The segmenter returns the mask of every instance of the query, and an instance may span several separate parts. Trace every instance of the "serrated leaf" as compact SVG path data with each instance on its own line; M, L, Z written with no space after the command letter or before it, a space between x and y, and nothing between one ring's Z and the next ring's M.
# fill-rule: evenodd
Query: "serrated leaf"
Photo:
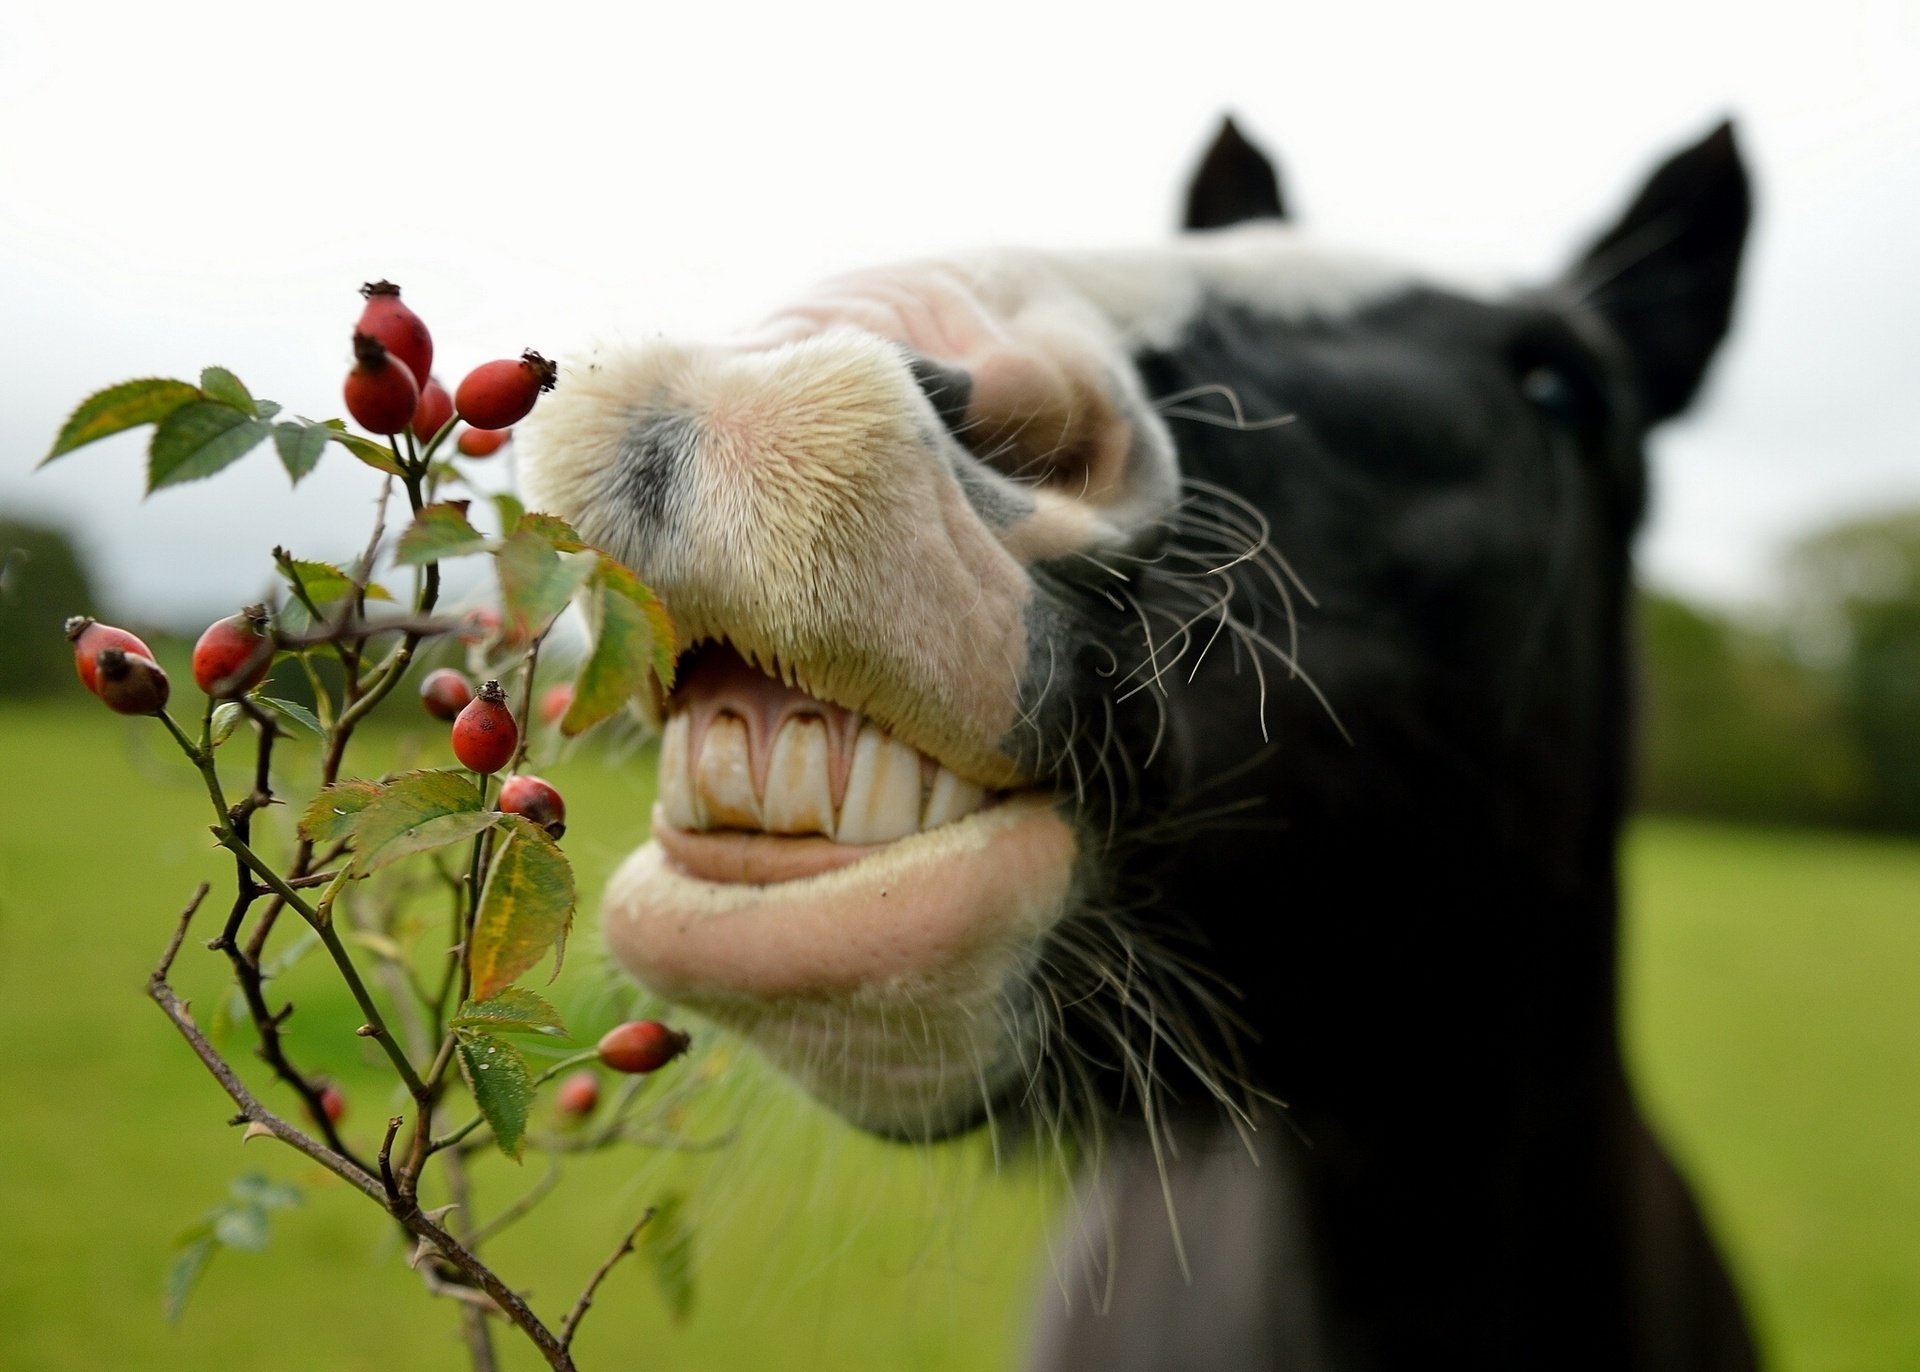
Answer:
M163 1312L168 1324L178 1324L188 1300L201 1277L217 1246L210 1227L202 1226L183 1239L168 1267L163 1294Z
M297 832L301 841L317 844L333 842L350 837L356 829L363 813L383 789L379 784L368 780L349 779L328 785L308 805L300 819Z
M226 1207L219 1211L214 1221L215 1237L225 1246L243 1251L256 1252L264 1250L268 1245L269 1238L267 1213L259 1204L244 1203Z
M291 575L286 565L280 565L282 577L291 581L294 574L298 576L300 585L316 604L323 604L352 594L355 590L355 582L342 568L322 561L295 559L291 561ZM392 594L379 583L369 583L364 590L369 601L392 601Z
M256 398L254 402L255 413L259 418L271 420L281 412L283 407L276 402L269 400Z
M420 565L428 562L486 551L489 541L466 519L465 502L441 502L425 506L397 542L394 561L406 565Z
M248 1173L236 1178L230 1183L229 1195L236 1202L256 1205L268 1210L293 1208L302 1204L303 1198L299 1190L290 1184L273 1181L258 1173Z
M523 531L537 535L557 552L565 553L583 551L587 546L569 523L557 516L536 511L520 514L512 527L515 534Z
M391 781L360 813L354 835L354 870L364 874L408 854L467 839L498 821L500 812L483 809L479 791L459 773L436 770L408 773Z
M630 572L612 559L602 557L596 566L592 619L594 635L591 649L577 679L572 700L559 725L563 734L572 738L615 714L644 687L649 669L670 687L673 669L673 630L659 601Z
M573 875L567 859L545 830L518 815L503 815L502 826L505 836L493 858L470 936L468 955L473 999L484 1001L495 995L541 959L568 928L576 902Z
M238 701L226 701L217 706L213 712L210 722L210 739L214 747L218 747L228 739L234 731L243 715L243 708Z
M248 390L235 374L223 367L211 366L203 369L200 379L200 390L207 399L228 405L245 413L251 417L259 417L258 405Z
M264 696L258 696L259 703L271 709L282 717L313 733L317 737L324 737L324 729L315 715L305 707L295 702Z
M332 435L324 426L295 422L283 422L274 426L273 436L278 454L292 482L296 484L315 467Z
M148 493L173 485L209 477L245 455L270 436L272 426L246 412L216 401L197 400L176 408L158 423L149 446Z
M388 474L404 477L406 473L389 446L377 443L347 431L345 423L337 418L322 422L330 439L344 447L363 463Z
M159 423L179 407L202 398L197 387L174 379L152 378L123 382L90 395L70 415L40 465L100 439L142 425Z
M694 1301L692 1231L685 1218L683 1198L675 1193L656 1203L652 1217L641 1231L637 1246L672 1317L683 1322L691 1313Z
M509 492L495 493L491 498L499 517L499 526L503 533L511 531L525 514L525 508L521 501Z
M496 568L500 589L504 632L510 641L526 643L544 632L593 569L591 559L563 559L540 533L518 528L496 551Z
M534 1095L533 1078L524 1058L510 1043L489 1033L465 1028L458 1033L457 1050L461 1071L471 1090L480 1113L487 1122L501 1151L517 1161L521 1155L526 1123Z
M566 1036L568 1031L554 1007L535 992L518 986L509 986L484 1001L466 1003L451 1021L452 1026L502 1032L524 1032Z

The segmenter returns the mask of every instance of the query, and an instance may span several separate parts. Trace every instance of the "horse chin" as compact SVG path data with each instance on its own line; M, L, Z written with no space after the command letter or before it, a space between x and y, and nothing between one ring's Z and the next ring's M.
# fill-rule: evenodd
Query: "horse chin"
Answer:
M682 830L656 811L654 838L631 856L609 883L603 931L615 959L650 989L749 1039L772 1063L857 1127L890 1137L926 1141L965 1131L1014 1085L1031 1051L1018 1007L1038 947L1071 907L1077 846L1073 828L1046 793L1015 792L961 819L887 843L848 846L820 838Z

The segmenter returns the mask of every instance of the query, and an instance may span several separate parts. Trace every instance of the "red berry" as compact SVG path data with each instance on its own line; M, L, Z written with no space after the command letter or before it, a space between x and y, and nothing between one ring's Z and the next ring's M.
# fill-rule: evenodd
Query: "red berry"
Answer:
M530 349L519 359L505 359L485 363L471 371L461 382L454 399L460 417L476 430L501 430L515 424L531 411L540 393L553 389L557 376L557 367Z
M543 827L556 839L564 836L565 804L559 792L545 780L531 775L516 775L503 782L496 808L500 811L520 815Z
M453 407L451 398L438 380L430 378L422 389L411 422L411 428L416 438L422 441L429 440L453 418Z
M344 1093L336 1084L328 1083L322 1089L319 1096L321 1109L329 1123L338 1125L344 1117L347 1109L347 1101Z
M487 681L473 700L461 710L452 727L451 741L454 754L464 766L483 775L497 772L511 760L518 742L518 730L503 689L497 681Z
M583 1069L564 1078L556 1091L555 1104L561 1115L577 1120L590 1115L597 1106L599 1095L599 1083L597 1075L591 1069Z
M430 673L421 683L420 694L424 709L436 718L447 721L454 720L474 698L470 680L461 672L452 668L441 668Z
M74 649L77 674L85 688L98 695L99 689L96 672L96 657L103 649L114 648L152 660L153 653L144 642L128 631L100 623L87 616L74 616L65 621L64 630Z
M600 1061L611 1069L627 1073L644 1073L654 1071L687 1050L690 1044L690 1036L655 1021L629 1021L609 1030L597 1044Z
M402 302L400 288L392 283L381 281L363 285L360 289L367 302L355 330L373 337L406 366L418 385L425 387L429 382L433 352L431 334L418 316Z
M561 683L549 687L541 695L539 706L540 717L547 725L557 725L571 706L574 696L574 688L571 684Z
M459 453L471 458L482 458L491 456L507 443L511 436L511 429L479 429L469 428L462 431L457 441Z
M275 648L272 637L266 630L268 619L264 605L253 605L208 627L195 645L191 665L197 685L215 699L241 696L259 685L269 672Z
M462 643L471 646L482 643L498 634L503 623L499 612L491 607L483 606L468 611L462 618L466 627L459 635Z
M170 684L165 672L149 657L108 646L96 655L96 679L100 698L116 712L132 715L155 715L164 709L170 694Z
M408 427L419 402L419 389L409 369L390 354L377 338L365 333L355 333L353 342L356 364L346 379L343 390L346 407L356 422L372 434L397 435Z

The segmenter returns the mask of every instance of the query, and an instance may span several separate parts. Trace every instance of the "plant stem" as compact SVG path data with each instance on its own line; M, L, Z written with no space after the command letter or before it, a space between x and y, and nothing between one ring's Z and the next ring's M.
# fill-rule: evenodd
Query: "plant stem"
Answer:
M562 1072L598 1059L598 1048L583 1050L558 1061L532 1080L531 1087L536 1089ZM452 1133L431 1142L428 1150L430 1154L457 1144L470 1134L484 1122L483 1118L477 1115Z

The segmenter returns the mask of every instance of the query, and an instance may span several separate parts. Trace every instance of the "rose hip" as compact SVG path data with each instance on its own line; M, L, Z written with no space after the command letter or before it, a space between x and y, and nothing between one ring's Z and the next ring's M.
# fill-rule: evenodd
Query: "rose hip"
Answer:
M452 668L441 668L430 673L421 683L420 694L423 706L433 717L446 721L455 720L473 699L473 691L469 679L461 672Z
M583 1069L564 1078L556 1090L555 1103L560 1114L571 1120L580 1120L591 1114L597 1105L599 1097L599 1080L592 1070Z
M367 302L355 330L374 337L407 368L419 387L429 385L434 350L430 333L418 316L401 301L401 288L391 282L382 281L364 284L360 289Z
M511 777L503 783L496 808L503 812L521 815L544 828L557 840L564 835L565 805L562 796L552 785L538 777L524 774Z
M656 1021L628 1021L608 1031L598 1042L598 1053L602 1063L612 1069L626 1073L644 1073L654 1071L685 1052L690 1045L690 1037Z
M166 673L149 657L110 647L101 650L96 657L96 676L99 697L115 712L132 715L157 715L163 710L170 696L170 684Z
M224 699L241 696L258 686L269 673L274 652L274 641L267 631L268 617L264 605L255 604L210 626L195 644L191 666L197 684L207 695Z
M85 688L98 695L96 657L103 649L115 648L153 661L153 652L142 640L124 629L99 623L90 617L77 615L65 620L64 630L74 650L76 671Z
M511 429L490 430L469 428L462 431L457 440L458 452L470 458L489 458L508 442L511 436Z
M398 361L376 337L366 333L355 333L353 341L356 364L345 380L343 394L346 406L355 421L369 432L382 435L398 434L407 428L418 405L419 390L413 376L404 363Z
M559 683L547 688L540 697L539 712L542 721L549 726L557 725L571 706L574 696L574 688L571 684Z
M463 766L484 776L499 771L511 760L518 742L518 729L499 682L490 680L483 685L479 693L460 713L453 723L451 741L454 753Z
M460 417L476 430L504 430L518 422L530 412L541 393L552 390L557 378L557 367L536 352L529 350L518 359L504 359L481 364L462 380L455 394L455 403Z
M328 1122L337 1125L346 1116L347 1102L345 1094L337 1084L329 1083L322 1088L319 1098L321 1109Z
M422 389L411 422L412 433L421 442L429 440L453 418L453 404L451 398L441 383L436 379L430 378Z

